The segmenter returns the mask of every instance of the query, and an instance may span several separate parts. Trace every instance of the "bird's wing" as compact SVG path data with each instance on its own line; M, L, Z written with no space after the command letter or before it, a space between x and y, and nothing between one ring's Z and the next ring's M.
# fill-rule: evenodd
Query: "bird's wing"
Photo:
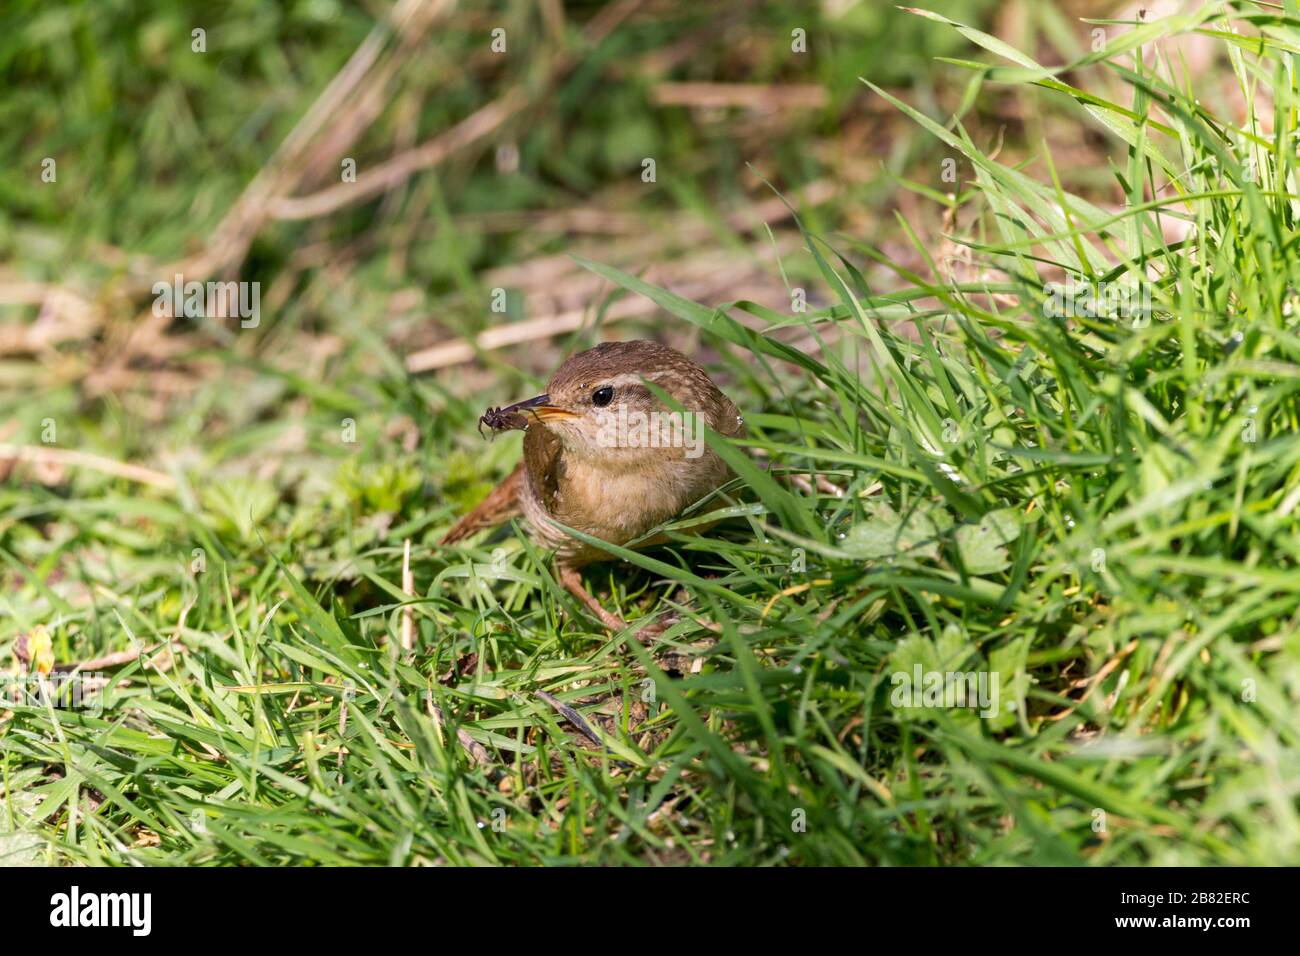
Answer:
M530 427L526 432L524 440L524 464L533 480L533 486L547 514L555 514L560 482L563 470L562 446L558 438L545 427Z

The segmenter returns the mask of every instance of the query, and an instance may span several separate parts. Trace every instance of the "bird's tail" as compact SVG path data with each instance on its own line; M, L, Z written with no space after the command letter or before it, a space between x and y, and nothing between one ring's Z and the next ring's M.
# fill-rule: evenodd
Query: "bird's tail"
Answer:
M495 488L475 508L458 520L441 540L442 545L454 544L482 530L495 527L522 513L521 498L523 491L524 467L523 462Z

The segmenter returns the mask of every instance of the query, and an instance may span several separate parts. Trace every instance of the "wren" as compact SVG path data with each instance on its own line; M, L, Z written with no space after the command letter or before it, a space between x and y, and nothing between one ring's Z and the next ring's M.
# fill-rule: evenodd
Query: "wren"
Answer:
M558 368L542 395L502 408L488 408L478 423L494 432L523 429L523 461L475 508L459 520L441 540L448 545L521 515L530 540L555 554L557 579L609 628L618 632L628 625L604 607L585 589L579 569L588 564L615 559L609 552L574 537L557 525L564 525L611 544L642 548L662 541L662 536L645 539L645 534L725 484L733 475L726 464L703 440L704 427L730 439L745 435L745 425L736 405L721 392L701 366L675 349L647 340L605 343L570 357ZM672 398L680 410L661 401L647 382Z

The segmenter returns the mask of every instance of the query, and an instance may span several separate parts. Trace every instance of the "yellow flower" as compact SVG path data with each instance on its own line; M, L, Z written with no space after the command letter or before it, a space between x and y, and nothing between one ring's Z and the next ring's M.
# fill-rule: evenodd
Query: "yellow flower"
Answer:
M54 657L51 638L45 626L39 624L28 636L28 647L32 663L36 671L43 676L50 674L54 665Z

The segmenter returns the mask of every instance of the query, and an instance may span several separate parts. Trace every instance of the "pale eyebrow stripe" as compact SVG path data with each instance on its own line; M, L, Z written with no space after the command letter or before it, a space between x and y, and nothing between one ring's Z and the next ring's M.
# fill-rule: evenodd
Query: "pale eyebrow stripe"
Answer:
M625 373L603 381L595 387L607 386L636 385L642 384L643 379L654 380L655 375L644 375L636 373Z
M653 372L648 374L636 373L624 373L601 381L593 387L629 385L639 385L646 381L657 381L663 376L664 372Z

